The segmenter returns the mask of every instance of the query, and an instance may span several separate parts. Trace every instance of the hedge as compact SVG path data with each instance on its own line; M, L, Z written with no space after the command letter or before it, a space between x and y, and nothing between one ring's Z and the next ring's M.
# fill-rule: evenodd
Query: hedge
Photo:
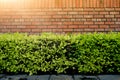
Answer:
M24 73L32 75L33 74L44 74L42 73L49 74L92 74L111 73L120 73L120 33L107 33L109 34L102 33L76 34L72 34L66 35L46 33L39 35L30 35L18 33L14 33L16 34L0 34L0 73L3 74L19 74Z

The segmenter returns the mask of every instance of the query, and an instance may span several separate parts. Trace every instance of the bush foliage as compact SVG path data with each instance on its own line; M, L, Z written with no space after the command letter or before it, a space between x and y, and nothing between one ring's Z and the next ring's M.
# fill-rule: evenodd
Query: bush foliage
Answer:
M111 73L120 73L120 33L110 33L106 34L104 33L84 34L73 34L69 35L51 34L31 35L16 33L14 34L1 34L0 37L0 73L12 73L16 74L23 73L27 73L31 75L34 74L40 74L44 73L57 74L63 73L64 74L92 74Z

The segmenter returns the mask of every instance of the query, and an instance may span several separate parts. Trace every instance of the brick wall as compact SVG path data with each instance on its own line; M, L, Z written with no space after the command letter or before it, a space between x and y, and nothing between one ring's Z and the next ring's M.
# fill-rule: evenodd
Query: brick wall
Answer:
M95 31L99 32L103 32L116 31L114 32L120 31L120 0L0 0L0 33L13 32L24 32L31 33L50 32L64 33L71 32L95 32Z

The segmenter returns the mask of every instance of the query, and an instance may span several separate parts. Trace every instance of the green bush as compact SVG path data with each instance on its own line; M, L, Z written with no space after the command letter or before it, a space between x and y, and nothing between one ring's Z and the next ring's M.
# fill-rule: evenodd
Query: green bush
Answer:
M104 33L84 34L73 34L69 35L51 34L31 35L15 33L16 34L1 34L0 37L0 73L5 73L7 74L12 73L14 74L27 73L31 75L34 74L40 74L45 73L54 74L58 74L62 73L67 74L91 74L110 73L120 73L120 33L110 33L106 34Z

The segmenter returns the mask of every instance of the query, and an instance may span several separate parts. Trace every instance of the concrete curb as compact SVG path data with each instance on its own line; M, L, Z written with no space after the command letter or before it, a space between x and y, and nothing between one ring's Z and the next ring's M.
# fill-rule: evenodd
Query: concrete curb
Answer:
M8 75L0 74L0 80L120 80L120 75L98 75L94 76L82 75L31 75L33 76L25 75Z

